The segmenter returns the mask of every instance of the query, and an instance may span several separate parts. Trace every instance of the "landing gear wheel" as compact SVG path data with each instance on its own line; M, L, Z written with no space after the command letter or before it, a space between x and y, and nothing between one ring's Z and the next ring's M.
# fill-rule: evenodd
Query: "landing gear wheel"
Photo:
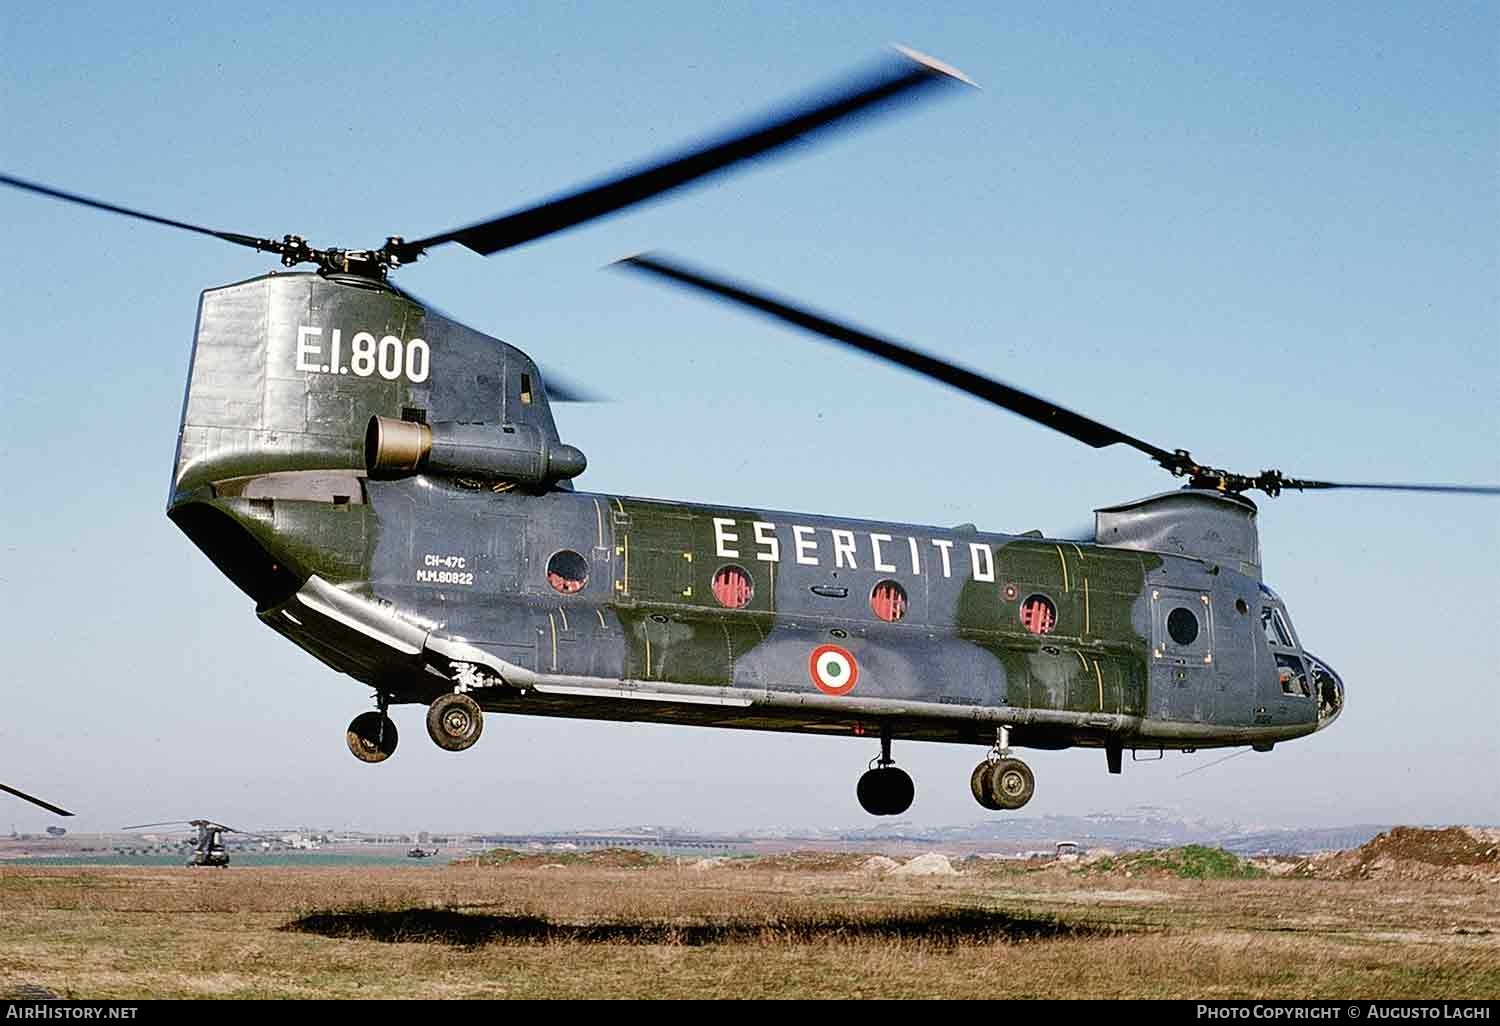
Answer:
M997 803L990 788L990 775L991 765L987 760L978 764L971 775L971 791L976 801L983 807L989 810L996 811L1002 810L1002 806Z
M441 696L432 702L426 717L426 724L430 737L440 747L449 751L462 751L472 746L479 739L483 724L483 714L477 702L466 694L450 693Z
M346 735L346 741L349 749L356 758L367 763L379 763L388 758L397 749L398 735L394 722L381 712L369 711L356 716L350 723Z
M1006 810L1016 810L1027 804L1034 794L1034 777L1029 767L1019 759L1003 758L990 764L988 776L988 789L991 796L1000 808Z
M880 816L900 815L909 809L914 799L914 785L909 775L902 770L893 766L883 766L869 770L860 777L857 786L857 797L863 809L870 814Z

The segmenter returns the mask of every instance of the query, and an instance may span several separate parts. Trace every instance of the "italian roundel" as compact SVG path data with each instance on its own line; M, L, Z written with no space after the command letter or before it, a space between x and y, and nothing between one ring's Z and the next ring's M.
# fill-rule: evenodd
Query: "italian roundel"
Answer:
M811 654L809 667L812 680L819 690L829 695L845 695L854 688L859 674L857 662L851 653L842 647L830 644L817 647Z

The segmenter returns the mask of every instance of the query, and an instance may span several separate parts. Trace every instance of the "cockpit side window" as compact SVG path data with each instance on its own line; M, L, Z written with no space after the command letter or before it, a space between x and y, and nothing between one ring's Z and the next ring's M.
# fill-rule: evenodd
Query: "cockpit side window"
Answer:
M1290 648L1295 647L1289 629L1279 611L1272 607L1267 606L1262 608L1261 619L1267 643L1271 645Z
M1312 689L1301 660L1297 657L1281 653L1275 653L1279 681L1283 695L1307 698L1312 697Z

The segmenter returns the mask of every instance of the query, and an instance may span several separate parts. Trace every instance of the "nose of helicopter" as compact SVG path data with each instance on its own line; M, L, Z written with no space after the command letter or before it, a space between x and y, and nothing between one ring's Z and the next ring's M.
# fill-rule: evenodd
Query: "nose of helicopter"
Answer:
M1331 724L1341 714L1345 701L1345 687L1341 677L1327 664L1310 653L1306 653L1311 665L1311 672L1318 704L1317 729L1321 730Z

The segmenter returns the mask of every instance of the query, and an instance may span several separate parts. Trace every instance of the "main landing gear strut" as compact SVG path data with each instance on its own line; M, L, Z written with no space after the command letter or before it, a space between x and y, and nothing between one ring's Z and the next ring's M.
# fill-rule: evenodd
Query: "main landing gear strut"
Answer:
M444 693L431 703L426 718L427 731L435 744L448 751L462 751L472 746L479 739L483 725L483 713L478 703L469 695L461 693ZM377 698L378 710L362 713L349 724L346 741L350 751L359 760L369 763L383 762L396 750L398 738L396 726L387 714L390 696L382 693Z
M1029 802L1034 792L1034 777L1030 768L1022 761L1012 756L1009 745L1009 727L998 727L996 743L987 757L974 770L971 776L971 790L977 802L987 810L1018 810Z
M909 809L914 797L914 785L909 775L894 765L891 755L891 737L888 729L881 729L881 755L870 763L870 767L859 779L856 792L860 804L865 811L873 815L882 816L900 815Z

